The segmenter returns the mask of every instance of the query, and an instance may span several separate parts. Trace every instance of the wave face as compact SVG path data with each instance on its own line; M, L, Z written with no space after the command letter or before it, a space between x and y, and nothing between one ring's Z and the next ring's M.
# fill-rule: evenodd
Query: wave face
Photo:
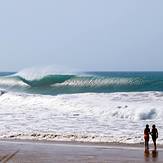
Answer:
M89 92L100 93L123 92L130 92L153 91L163 91L163 72L88 72L80 74L45 74L38 78L34 78L28 75L28 78L18 73L12 74L8 74L0 73L0 88L15 91L20 91L28 93L37 94L44 94L51 95L62 94L81 93L85 93Z

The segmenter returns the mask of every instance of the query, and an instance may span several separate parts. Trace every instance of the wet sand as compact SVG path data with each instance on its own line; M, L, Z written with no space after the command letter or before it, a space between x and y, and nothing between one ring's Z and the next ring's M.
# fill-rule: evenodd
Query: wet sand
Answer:
M152 151L152 146L149 151L144 152L143 144L139 146L129 145L131 146L125 145L101 144L91 144L60 142L55 142L51 143L45 142L39 142L19 141L0 141L0 158L1 162L6 163L4 162L11 163L131 163L158 162L163 162L163 148L160 148L156 151Z

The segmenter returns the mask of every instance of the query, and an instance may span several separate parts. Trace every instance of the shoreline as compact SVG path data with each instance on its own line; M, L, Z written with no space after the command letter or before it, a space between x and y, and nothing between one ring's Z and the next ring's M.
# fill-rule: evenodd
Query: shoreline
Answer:
M75 141L66 141L62 140L64 141L58 140L59 141L55 140L54 141L52 140L40 140L32 139L34 140L28 139L0 139L0 142L4 142L19 143L30 143L47 144L54 144L52 145L57 144L74 145L78 145L91 146L108 147L113 147L117 148L115 147L121 148L119 147L126 148L144 148L144 143L127 143L111 142L91 142ZM162 150L163 150L163 144L157 144L157 147ZM153 143L149 143L149 146L152 150L153 146Z
M109 162L114 163L118 163L135 162L144 163L148 161L162 162L163 158L163 148L158 147L158 151L154 151L152 147L148 152L144 151L144 146L130 145L130 146L122 144L96 144L92 143L86 144L88 143L64 142L30 141L20 140L0 140L0 161L5 161L2 159L8 159L13 162L30 163L61 163L59 162L66 163L100 163L98 162L107 163Z

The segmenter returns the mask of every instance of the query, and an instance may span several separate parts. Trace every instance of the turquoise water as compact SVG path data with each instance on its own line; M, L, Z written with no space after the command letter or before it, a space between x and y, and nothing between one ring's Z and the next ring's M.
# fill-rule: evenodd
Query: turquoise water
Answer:
M36 94L42 94L53 95L60 94L83 93L92 92L97 93L101 93L124 92L133 92L154 91L163 91L163 72L86 72L71 74L65 73L67 74L47 74L42 76L38 78L33 78L28 75L28 78L21 76L16 73L8 72L0 72L0 88L5 89L9 91L15 91Z

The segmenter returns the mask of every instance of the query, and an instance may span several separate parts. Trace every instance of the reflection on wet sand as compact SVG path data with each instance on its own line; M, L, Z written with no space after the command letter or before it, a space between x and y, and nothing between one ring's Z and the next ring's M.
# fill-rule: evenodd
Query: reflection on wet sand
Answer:
M158 152L159 151L155 150L150 151L146 149L144 152L144 155L145 161L149 161L150 159L151 157L152 159L152 161L157 161L158 156Z
M144 152L144 157L146 161L149 161L150 159L150 154L149 150L146 149Z
M153 162L154 161L156 161L158 157L158 151L157 150L153 150L152 153Z

